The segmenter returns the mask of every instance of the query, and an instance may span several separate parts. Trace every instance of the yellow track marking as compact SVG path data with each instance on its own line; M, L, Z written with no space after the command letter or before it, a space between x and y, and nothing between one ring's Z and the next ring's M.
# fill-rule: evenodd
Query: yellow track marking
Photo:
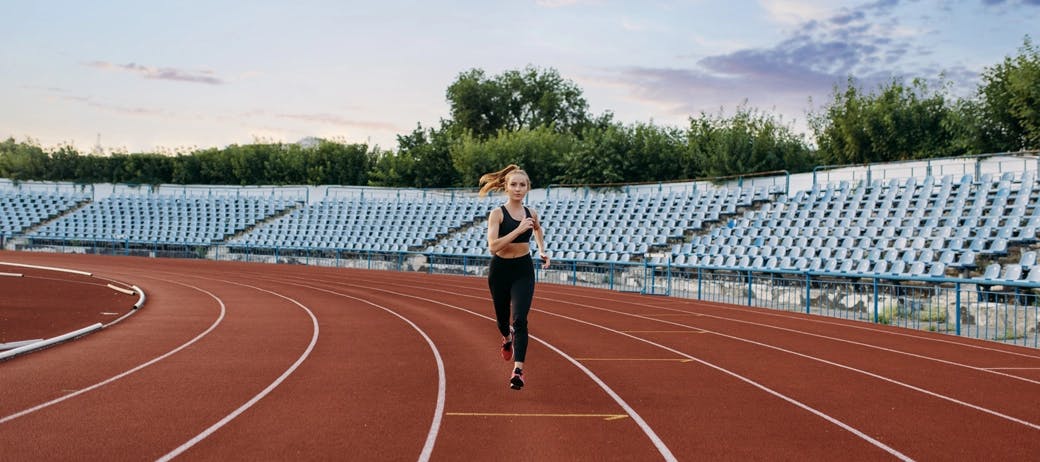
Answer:
M628 414L598 414L544 413L491 413L469 412L446 412L445 415L450 416L488 417L541 417L592 418L601 418L607 421L618 420L628 418Z

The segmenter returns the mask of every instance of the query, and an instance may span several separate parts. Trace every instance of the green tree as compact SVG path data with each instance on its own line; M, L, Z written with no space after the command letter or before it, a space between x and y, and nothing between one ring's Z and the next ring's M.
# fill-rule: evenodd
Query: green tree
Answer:
M686 162L692 167L701 169L702 175L710 177L727 176L777 170L803 171L811 167L814 159L803 137L794 133L793 129L774 116L741 106L733 117L711 116L702 113L700 118L691 118L686 137L688 144L688 158Z
M173 163L171 158L157 154L134 154L125 156L119 155L112 157L122 160L121 164L122 172L115 172L114 178L119 178L113 181L130 183L153 184L169 183L173 172Z
M560 182L574 184L662 181L684 178L683 160L686 149L683 131L674 128L642 123L626 126L619 123L612 123L608 125L598 124L583 131L579 145L573 152L566 153L562 160L564 170Z
M410 134L397 137L399 153L411 159L413 176L410 182L403 185L423 188L428 187L443 187L460 186L460 176L452 162L451 153L452 138L446 129L442 128L438 130L430 129L425 131L420 125Z
M567 184L604 184L624 182L635 168L634 165L638 160L630 156L632 141L629 131L621 123L612 123L608 125L589 127L583 132L581 141L570 151L562 154L562 173L557 182Z
M219 154L225 158L231 169L228 179L238 185L252 185L266 183L264 167L272 153L282 149L282 144L262 143L256 143L245 145L230 145Z
M943 85L941 91L932 91L922 79L914 79L909 86L896 79L880 87L876 93L866 94L858 89L854 80L850 78L844 90L835 89L832 101L822 111L810 115L810 125L815 135L820 161L827 164L844 164L893 161L965 154L963 143L958 143L956 137L964 131L958 126L966 120L953 113L957 106L949 103L945 94L947 86Z
M77 171L82 160L90 161L90 158L84 159L74 147L70 145L63 145L49 155L50 158L48 164L48 170L43 179L58 181L77 179Z
M524 128L531 129L543 126L551 126L561 131L578 133L589 123L588 106L579 87L569 80L563 79L555 69L541 70L531 65L522 70L510 70L489 79L482 69L474 69L461 73L447 89L446 97L450 106L451 118L447 126L457 135L468 134L478 139L486 139L496 136L501 130L516 131Z
M1027 35L1017 57L1007 57L1000 63L983 71L981 78L982 82L977 91L977 106L981 115L975 119L980 124L976 132L978 137L977 145L981 151L989 152L1025 149L1040 149L1040 51Z
M369 174L369 185L374 186L397 187L409 187L415 183L415 160L409 151L387 151L377 154L372 161L372 168Z
M344 144L322 140L312 151L323 167L324 177L319 178L316 174L312 176L313 184L363 185L368 184L368 178L372 167L373 159L378 158L378 154L374 152L369 152L369 147L364 144Z
M534 187L543 187L552 183L562 175L561 160L577 147L577 138L570 134L559 133L547 127L540 127L533 129L523 129L511 132L502 130L496 137L485 140L481 140L471 136L466 136L452 146L452 157L454 165L460 174L463 186L475 187L478 183L479 177L485 173L498 170L509 164L514 163L527 171Z
M177 184L198 184L202 183L201 177L202 165L201 156L193 154L179 154L171 160L173 164L171 175L171 182Z
M45 177L49 161L48 157L41 147L34 143L27 142L23 143L16 142L13 138L9 138L0 144L0 175L15 180L26 180L41 179Z

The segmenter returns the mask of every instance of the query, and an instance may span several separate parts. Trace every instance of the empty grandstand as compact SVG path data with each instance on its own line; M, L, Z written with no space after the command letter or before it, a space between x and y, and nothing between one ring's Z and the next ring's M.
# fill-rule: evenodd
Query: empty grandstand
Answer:
M1035 168L988 167L977 159L969 171L932 176L932 169L901 176L826 173L827 182L798 183L789 191L768 185L689 183L670 188L634 187L532 194L531 205L540 211L554 265L537 276L543 280L743 304L888 323L1038 346L1040 271L1037 261L1040 191ZM486 272L486 216L502 198L479 198L471 191L414 191L327 187L320 201L291 188L182 188L153 189L117 188L105 197L47 190L7 188L0 195L6 248L246 260L478 274ZM1034 159L1015 166L1033 167Z

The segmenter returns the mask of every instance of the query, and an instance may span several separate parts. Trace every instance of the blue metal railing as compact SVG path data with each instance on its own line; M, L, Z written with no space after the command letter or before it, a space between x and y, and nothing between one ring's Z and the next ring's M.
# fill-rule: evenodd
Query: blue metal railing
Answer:
M831 317L981 339L1040 349L1040 284L1023 281L986 280L974 278L924 277L757 268L676 265L645 262L610 262L579 260L555 260L548 270L536 266L536 276L540 282L667 296ZM486 276L490 256L304 247L261 247L219 244L180 245L136 243L118 239L85 241L29 236L25 245L30 248L46 247L64 252L224 260L447 274Z

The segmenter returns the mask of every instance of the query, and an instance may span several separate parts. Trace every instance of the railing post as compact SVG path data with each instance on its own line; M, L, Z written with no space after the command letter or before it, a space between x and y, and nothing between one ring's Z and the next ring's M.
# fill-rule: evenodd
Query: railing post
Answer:
M874 316L874 322L875 324L879 322L879 308L878 303L879 299L878 288L878 278L874 276L873 281L873 294Z
M747 305L752 306L753 295L752 284L752 274L751 270L747 270L748 286L748 292L747 290L748 300Z
M672 285L671 260L669 258L666 270L666 296L671 296L672 290L671 291Z
M811 314L811 291L810 276L807 271L805 274L805 304L806 314Z
M961 297L960 282L955 282L955 331L958 337L961 335Z
M698 285L697 288L697 300L702 300L702 286L703 280L702 273L703 269L700 267L698 267L697 270Z

